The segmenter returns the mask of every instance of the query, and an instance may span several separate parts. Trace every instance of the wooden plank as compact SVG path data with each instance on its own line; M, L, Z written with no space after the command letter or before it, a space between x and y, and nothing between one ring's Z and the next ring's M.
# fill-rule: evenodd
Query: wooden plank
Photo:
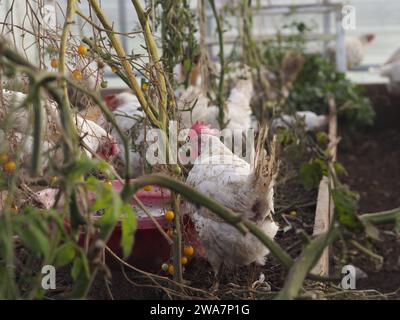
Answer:
M313 234L315 236L328 231L333 214L334 207L332 199L330 195L330 182L329 178L324 176L320 183L318 194L316 211ZM329 137L330 141L328 148L333 162L335 162L337 158L337 145L339 141L337 137L337 123L336 106L333 97L329 97ZM327 277L329 274L329 256L330 250L328 246L322 254L320 259L312 270L312 273L318 275Z
M320 183L319 188L317 201L316 214L314 224L313 235L316 236L325 232L328 230L330 223L330 218L333 213L333 206L331 206L329 187L329 179L324 176ZM314 274L322 276L329 276L329 248L326 248L321 257L311 272Z

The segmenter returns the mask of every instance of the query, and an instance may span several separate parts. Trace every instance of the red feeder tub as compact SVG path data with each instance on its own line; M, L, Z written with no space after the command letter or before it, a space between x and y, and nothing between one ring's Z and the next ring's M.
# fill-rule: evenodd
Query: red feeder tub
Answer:
M169 260L172 254L172 249L165 237L161 234L151 219L146 215L132 198L131 203L137 214L138 227L135 236L135 240L133 250L131 255L126 261L130 264L143 270L156 272L160 269L161 265ZM171 208L171 194L169 190L160 188L153 185L151 191L140 190L136 193L136 197L143 203L163 229L166 231L172 225L164 218L164 213ZM199 248L196 236L195 228L188 215L184 214L183 219L184 241L191 244L196 248ZM109 239L108 246L112 251L122 258L122 252L120 244L122 230L120 221ZM118 261L108 253L106 256L107 264L111 267L120 267ZM121 192L123 185L118 181L113 181L113 189L117 192ZM182 206L182 213L184 213L184 206ZM94 201L96 195L92 194Z
M131 203L137 214L138 227L136 232L134 245L132 253L126 261L130 264L143 270L154 272L159 271L163 262L168 262L172 254L171 247L166 239L159 231L153 222L140 208L132 197ZM162 228L166 231L172 224L164 218L164 212L171 208L171 194L169 190L160 188L153 185L151 191L139 190L136 194L137 198L142 202ZM184 213L184 206L182 206L183 219L184 243L189 244L196 248L196 252L201 252L201 247L197 240L195 228L188 215ZM119 221L107 244L112 251L121 258L123 257L120 244L122 229ZM59 189L47 189L41 191L36 194L46 208L52 208ZM110 254L106 254L106 262L111 268L116 267L120 268L120 263ZM113 181L113 189L117 192L121 192L123 185L118 181ZM89 193L90 200L94 202L96 199L96 193ZM84 242L84 234L80 240L82 246ZM62 200L58 203L62 208Z

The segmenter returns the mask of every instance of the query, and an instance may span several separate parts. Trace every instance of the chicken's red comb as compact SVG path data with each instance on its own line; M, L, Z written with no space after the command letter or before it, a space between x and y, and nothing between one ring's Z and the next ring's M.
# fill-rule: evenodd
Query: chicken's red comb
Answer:
M198 135L204 134L217 135L219 134L219 131L217 129L213 129L211 125L206 125L204 122L200 121L195 121L197 122L193 124L191 128L191 130L195 131L197 134Z
M367 37L367 41L370 42L374 40L375 36L375 34L371 33L369 33L365 36Z
M107 103L111 102L114 98L115 100L116 95L114 94L110 94L112 95L106 95L104 98L104 99L106 102Z

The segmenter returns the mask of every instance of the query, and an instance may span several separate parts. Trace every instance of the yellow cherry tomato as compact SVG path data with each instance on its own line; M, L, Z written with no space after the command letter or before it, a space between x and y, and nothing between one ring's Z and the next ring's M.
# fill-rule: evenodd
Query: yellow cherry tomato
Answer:
M148 192L152 191L152 186L148 185L146 187L145 185L143 189Z
M17 166L15 162L11 160L10 160L6 162L5 162L3 166L3 170L6 172L10 173L16 170Z
M59 66L59 60L55 58L51 60L51 67L55 69L57 69Z
M74 79L78 81L82 81L83 79L83 75L81 71L79 70L74 70L72 74Z
M51 177L50 178L50 183L53 185L57 183L59 179L57 176L53 176Z
M185 246L183 251L184 255L189 257L193 255L194 253L194 248L191 246Z
M143 91L148 91L149 89L149 84L146 82L142 84L142 87Z
M104 182L104 186L108 189L112 189L113 185L114 184L110 181L106 181L108 182Z
M174 266L173 265L169 265L168 268L168 273L171 275L175 274L174 273Z
M297 216L297 212L294 210L290 212L290 216L295 217Z
M79 55L84 56L87 54L88 50L88 48L84 45L82 44L78 47L77 51Z
M165 215L166 220L171 221L175 220L174 219L174 212L170 210L166 212Z
M188 258L184 256L181 258L181 263L182 265L186 265L188 262Z

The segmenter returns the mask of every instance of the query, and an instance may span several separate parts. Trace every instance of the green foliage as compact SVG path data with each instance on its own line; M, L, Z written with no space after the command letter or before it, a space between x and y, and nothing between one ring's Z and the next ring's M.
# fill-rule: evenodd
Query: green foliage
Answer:
M15 232L23 242L25 246L31 249L33 253L44 259L49 258L50 248L50 243L51 239L49 230L49 226L46 219L40 215L36 208L31 207L24 210L23 214L16 216L13 224Z
M134 238L135 232L137 228L137 221L135 213L130 204L126 204L123 208L122 226L122 230L121 245L123 252L123 257L128 258L132 251L134 243Z
M303 164L300 169L300 177L305 187L309 189L316 188L319 184L323 176L328 176L328 166L327 162L320 159L313 159L308 162Z
M76 255L76 251L75 246L72 242L68 242L59 247L55 252L55 256L54 263L56 267L62 267L67 265L71 263L74 259Z
M316 139L319 144L324 145L328 144L329 140L328 134L325 132L318 132L316 135Z
M353 84L350 80L346 79L345 74L338 72L332 64L324 58L318 55L310 54L306 54L305 64L296 81L290 93L287 104L289 110L308 110L313 111L318 114L328 114L328 103L327 98L332 95L335 99L338 109L338 118L342 129L349 130L358 129L373 123L374 113L370 100L363 96L363 92L361 88Z
M344 185L341 185L332 190L332 195L333 201L335 205L335 211L337 215L337 221L342 225L352 230L359 230L363 228L357 216L358 204L359 197L357 193L350 191L348 187Z
M157 0L154 5L161 8L162 13L160 21L161 21L161 34L164 65L168 74L171 75L170 80L173 83L172 73L175 66L182 63L187 76L185 80L185 86L188 86L189 76L194 65L197 61L198 56L200 52L196 37L197 28L195 23L196 21L196 17L190 7L190 1L184 0Z

